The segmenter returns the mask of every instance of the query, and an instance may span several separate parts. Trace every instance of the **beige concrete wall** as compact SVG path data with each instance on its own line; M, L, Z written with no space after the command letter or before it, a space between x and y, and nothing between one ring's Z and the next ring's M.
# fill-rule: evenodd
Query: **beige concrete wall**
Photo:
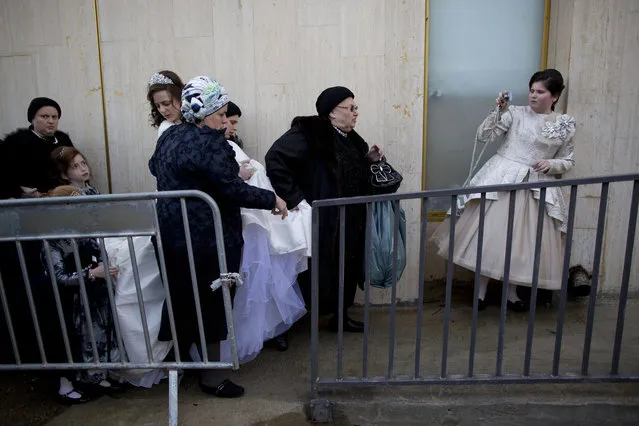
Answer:
M569 114L575 116L578 130L575 139L576 166L567 177L580 177L628 173L636 173L639 169L639 79L636 74L639 67L639 0L600 1L594 0L553 0L551 8L551 17L548 65L559 69L567 78L567 93L560 106ZM618 293L621 282L628 224L631 184L615 184L610 187L603 254L601 266L602 292ZM601 186L590 186L579 191L572 264L581 263L590 269L592 266ZM635 241L635 256L631 276L631 290L639 291L639 262L636 257L639 237Z
M185 79L203 73L219 79L244 111L240 130L250 154L260 161L271 143L286 130L293 115L313 113L315 96L328 85L343 84L354 89L361 113L358 130L369 142L383 144L391 162L405 174L404 191L419 190L421 180L424 74L424 32L425 0L299 0L192 0L177 2L170 0L98 0L106 113L102 111L100 77L94 4L91 0L27 0L19 2L0 0L0 134L25 125L26 107L32 96L50 96L62 103L63 115L60 126L89 157L99 189L107 190L106 158L103 119L106 114L113 192L154 190L154 183L146 164L156 142L155 132L149 125L145 90L149 75L162 68L173 69ZM585 176L638 171L639 83L633 72L639 68L639 1L556 0L552 2L548 62L566 75L569 87L559 106L577 118L579 130L577 136L577 165L570 176ZM621 278L629 189L627 185L611 187L602 270L603 289L616 290ZM573 261L591 268L599 188L587 188L579 193ZM405 202L408 218L408 267L398 289L399 300L413 300L417 294L419 204ZM445 276L445 262L430 252L426 278L432 280ZM389 292L374 292L374 301L389 301ZM632 280L637 286L638 270L634 265ZM438 225L430 222L429 233Z
M0 138L19 127L27 127L26 111L31 98L38 96L52 97L61 105L62 115L59 126L60 130L67 132L76 146L86 155L92 167L94 175L93 183L102 191L108 191L102 105L101 100L96 25L92 0L26 0L22 1L0 0Z
M420 188L422 151L425 0L304 0L182 0L98 0L99 29L104 88L100 87L94 3L90 0L24 1L0 0L2 7L0 62L3 78L0 100L2 133L24 123L28 101L35 95L51 96L61 102L64 111L61 125L91 160L101 190L106 191L104 130L102 126L101 90L104 89L112 190L117 193L155 190L155 183L146 166L156 144L156 131L149 126L146 87L150 75L161 69L173 69L185 80L203 74L219 79L243 110L240 131L249 154L260 161L274 140L287 130L294 115L314 114L314 101L323 88L334 85L346 85L354 91L360 108L358 131L371 144L382 144L389 159L404 175L403 190L414 191ZM397 294L400 300L415 300L417 285L418 203L407 203L409 265ZM375 293L375 301L390 300L387 292Z

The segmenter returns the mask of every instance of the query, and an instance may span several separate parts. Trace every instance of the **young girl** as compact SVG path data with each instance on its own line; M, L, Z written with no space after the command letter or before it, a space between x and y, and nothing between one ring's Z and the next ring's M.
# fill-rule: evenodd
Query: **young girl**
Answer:
M158 139L164 131L174 124L179 124L182 122L181 105L181 94L184 84L178 75L171 71L164 70L152 75L148 84L147 97L151 108L150 119L153 127L158 128Z
M99 191L90 185L89 181L91 177L91 173L90 168L85 158L75 147L57 147L52 153L51 157L55 164L59 173L59 179L62 184L72 186L81 195L98 195Z
M42 261L45 267L47 279L51 280L53 275L58 286L72 355L75 362L118 362L120 353L114 331L112 312L109 303L108 287L105 279L107 273L114 279L118 273L118 267L104 265L101 258L101 251L97 240L92 238L76 239L82 269L77 271L72 243L70 239L49 240L49 252L43 246ZM68 404L86 403L94 395L121 390L119 383L109 380L106 370L83 370L71 375L62 376L60 380L59 395L62 402ZM49 197L82 195L73 185L58 186L49 192ZM89 324L85 311L85 301L82 296L80 284L81 276L84 281L91 320ZM90 334L92 330L99 359L95 359ZM66 362L65 356L58 352L56 357L62 362Z

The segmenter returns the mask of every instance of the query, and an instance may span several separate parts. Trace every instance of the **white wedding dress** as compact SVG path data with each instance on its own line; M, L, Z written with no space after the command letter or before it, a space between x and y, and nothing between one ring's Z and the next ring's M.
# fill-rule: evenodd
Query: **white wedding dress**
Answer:
M115 301L119 324L128 362L148 362L148 357L140 311L127 238L107 238L105 242L105 248L107 252L110 264L119 267L119 273L115 281ZM132 237L148 329L153 361L162 362L172 347L172 343L158 340L165 294L164 286L161 279L153 245L149 236ZM150 387L158 382L166 376L165 372L161 370L118 370L116 374L135 386Z
M244 284L237 289L234 299L233 316L239 362L245 363L254 359L262 349L264 341L271 339L288 330L294 322L301 318L307 312L297 282L297 275L307 269L307 259L311 253L311 206L304 200L299 206L299 210L291 211L285 221L266 210L241 209L244 244L242 260L240 271L244 277ZM258 161L250 160L249 165L255 171L247 183L254 186L273 191L265 169ZM226 340L221 343L221 360L231 361L230 341ZM236 143L229 141L235 152L238 163L250 159Z

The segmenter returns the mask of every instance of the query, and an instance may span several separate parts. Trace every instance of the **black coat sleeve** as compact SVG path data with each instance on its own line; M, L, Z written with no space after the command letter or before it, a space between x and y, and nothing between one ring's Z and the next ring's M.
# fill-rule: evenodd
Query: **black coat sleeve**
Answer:
M219 197L241 207L270 210L275 207L275 194L271 191L255 187L247 184L239 176L239 166L235 160L234 153L232 149L225 139L220 138L213 142L205 143L200 145L201 155L194 158L198 172L212 188L212 192Z
M18 179L19 174L16 168L19 164L20 153L18 149L20 145L17 134L13 133L6 138L0 145L0 199L16 198L20 198L22 194Z
M289 209L296 207L305 197L300 185L301 173L305 169L305 165L308 164L307 157L310 153L309 142L299 130L294 128L290 130L277 140L268 151L265 157L265 165L267 174L276 193L285 200Z

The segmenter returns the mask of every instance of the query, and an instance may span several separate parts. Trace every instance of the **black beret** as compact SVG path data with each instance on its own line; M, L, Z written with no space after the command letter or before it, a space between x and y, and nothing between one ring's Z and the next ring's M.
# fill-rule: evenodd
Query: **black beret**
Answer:
M59 105L55 100L45 97L39 97L33 99L29 105L27 113L28 121L32 122L36 114L41 108L49 106L53 107L57 110L59 119L61 116L61 109Z
M318 97L315 105L319 116L327 117L336 106L344 100L350 97L354 99L355 95L348 88L341 86L336 86L325 89Z

